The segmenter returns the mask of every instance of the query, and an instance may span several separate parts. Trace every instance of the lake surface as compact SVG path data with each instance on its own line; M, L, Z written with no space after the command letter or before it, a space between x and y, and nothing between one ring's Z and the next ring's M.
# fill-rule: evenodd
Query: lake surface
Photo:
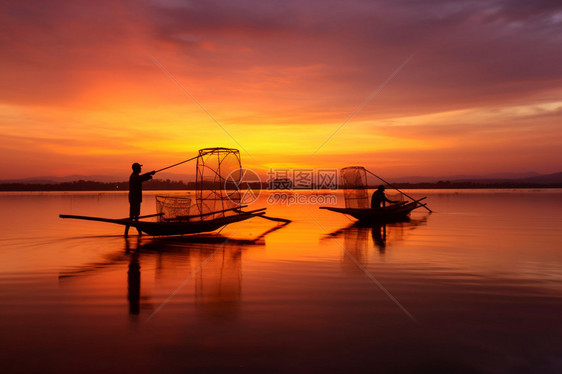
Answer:
M471 373L562 373L562 190L411 190L413 197L426 196L432 215L421 209L413 211L410 222L360 228L345 216L319 209L317 205L269 205L265 194L249 208L267 207L268 215L293 219L285 228L259 217L225 227L217 238L159 238L131 236L124 240L122 227L104 223L59 219L59 213L121 218L128 214L128 201L125 193L2 193L0 225L0 367L3 373L148 372L168 373L199 372L309 373L316 372ZM155 213L154 193L145 192L143 214ZM338 194L338 206L343 206L343 197Z

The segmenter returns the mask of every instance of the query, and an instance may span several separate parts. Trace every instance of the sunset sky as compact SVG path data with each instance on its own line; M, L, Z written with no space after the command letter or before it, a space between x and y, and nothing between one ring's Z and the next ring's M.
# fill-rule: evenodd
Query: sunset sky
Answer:
M127 178L132 161L142 162L146 170L157 169L193 156L199 148L219 146L240 148L244 166L259 170L278 167L342 167L359 164L388 177L527 172L552 173L562 171L562 2L549 0L481 1L348 0L344 1L183 1L179 0L91 1L0 1L0 166L2 180L37 176L112 175ZM174 173L193 173L193 164L175 169ZM189 95L193 96L217 122L212 119Z

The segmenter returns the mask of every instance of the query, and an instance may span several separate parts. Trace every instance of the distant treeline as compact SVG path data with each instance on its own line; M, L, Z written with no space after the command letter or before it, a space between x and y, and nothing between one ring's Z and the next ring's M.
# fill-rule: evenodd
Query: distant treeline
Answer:
M400 189L495 189L518 188L526 189L529 188L562 188L562 183L541 183L521 182L515 181L493 182L463 181L464 182L448 181L440 181L436 183L397 183L392 185Z
M78 181L48 184L8 183L0 183L0 191L128 191L128 182L101 182L80 180ZM556 183L544 184L524 182L509 181L503 182L485 182L469 181L465 182L445 181L440 181L436 183L397 183L393 185L400 189L474 189L497 188L503 189L508 188L562 188L562 183ZM143 189L148 190L195 190L195 182L187 182L155 179L143 183ZM256 190L260 188L259 183L252 183L248 186ZM213 187L213 183L207 183L203 186L207 188ZM267 189L267 184L264 183L262 188Z
M103 182L79 180L79 181L48 184L6 183L0 184L0 191L128 191L128 182ZM146 190L183 190L195 188L195 183L193 182L187 184L181 181L161 180L156 179L145 182L142 187Z

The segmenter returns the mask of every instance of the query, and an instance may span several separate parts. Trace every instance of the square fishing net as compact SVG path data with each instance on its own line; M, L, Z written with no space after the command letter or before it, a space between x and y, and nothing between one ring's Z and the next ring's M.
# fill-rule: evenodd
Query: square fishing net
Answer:
M190 212L190 208L192 204L192 199L188 196L155 196L157 213L159 214L158 219L159 222L163 222L187 220Z
M239 185L241 178L241 167L240 154L237 149L227 148L207 148L199 150L199 156L197 160L196 179L196 206L202 220L209 220L237 214L233 209L240 206L241 196L239 189Z
M344 190L345 208L358 208L363 209L370 208L370 203L367 180L366 170L362 167L347 167L340 170L340 177L341 185Z

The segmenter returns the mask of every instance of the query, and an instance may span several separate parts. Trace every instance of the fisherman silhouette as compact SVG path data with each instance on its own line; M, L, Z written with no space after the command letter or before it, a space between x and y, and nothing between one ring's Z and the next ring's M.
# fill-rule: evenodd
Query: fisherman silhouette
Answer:
M142 165L138 163L133 163L132 168L133 172L130 176L129 183L129 192L128 199L129 197L130 208L129 219L133 221L138 221L140 214L140 208L142 200L142 183L151 179L156 172L152 171L144 174L140 174L141 172ZM130 226L126 224L124 236L127 237ZM139 235L141 235L141 231L137 228Z
M387 234L386 225L384 224L376 224L371 227L371 235L375 246L378 247L379 251L381 254L385 252L386 246L386 242Z
M387 198L384 192L386 188L382 185L380 185L377 190L373 193L371 200L371 208L373 209L377 209L383 207L385 207L386 203L386 202L393 203L397 203L400 201L394 201Z

